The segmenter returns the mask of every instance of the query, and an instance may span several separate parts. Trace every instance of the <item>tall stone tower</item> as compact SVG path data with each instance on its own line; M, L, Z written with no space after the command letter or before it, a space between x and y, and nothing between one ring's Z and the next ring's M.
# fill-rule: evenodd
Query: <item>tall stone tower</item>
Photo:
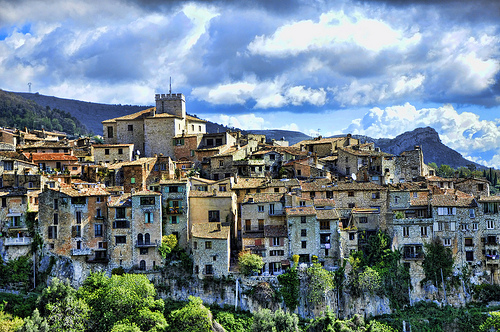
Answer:
M175 115L185 119L186 114L185 105L185 96L181 93L176 94L155 94L156 106L156 114L160 114L165 113Z

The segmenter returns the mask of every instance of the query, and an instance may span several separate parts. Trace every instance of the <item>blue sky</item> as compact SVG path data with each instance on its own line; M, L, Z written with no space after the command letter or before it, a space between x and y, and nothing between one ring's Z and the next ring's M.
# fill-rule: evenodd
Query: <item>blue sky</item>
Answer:
M245 129L280 129L298 130L310 135L328 135L344 133L362 134L374 137L394 137L403 132L424 126L435 127L444 143L470 159L485 165L500 168L500 64L499 1L422 0L418 1L312 1L308 0L210 1L112 0L107 1L43 0L0 1L0 88L9 91L28 91L28 82L32 82L32 90L46 95L105 103L152 105L155 93L167 93L171 76L173 92L186 94L188 112L213 121Z

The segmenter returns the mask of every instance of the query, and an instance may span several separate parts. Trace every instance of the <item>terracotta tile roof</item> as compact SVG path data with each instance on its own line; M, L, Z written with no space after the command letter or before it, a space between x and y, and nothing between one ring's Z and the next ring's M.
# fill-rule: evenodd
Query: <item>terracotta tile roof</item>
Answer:
M142 165L156 161L157 158L153 157L142 157L144 158L140 158L137 160L129 161L117 164L121 164L122 167L129 166L135 166Z
M318 179L311 182L312 181L300 181L301 190L306 192L311 191L325 191L327 187L333 187L332 182L328 179Z
M340 219L340 215L336 209L316 209L317 219L322 220Z
M50 189L48 190L58 191L72 197L91 196L108 196L111 194L103 188L88 188L76 189L66 186L62 186L58 189Z
M431 199L431 204L436 207L440 206L442 207L446 206L453 207L476 207L477 205L474 197L466 194L464 195L460 191L455 191L455 194L451 193L433 195Z
M335 206L335 202L334 199L322 198L317 198L313 199L313 204L316 206Z
M278 202L282 200L285 194L281 193L254 193L256 194L251 194L245 195L244 200L243 198L243 203L259 203L274 202Z
M118 121L135 120L143 118L151 114L151 112L156 109L153 107L154 108L149 108L135 113L115 118L102 121L103 124L110 123L112 123Z
M427 191L426 193L420 193L417 198L410 197L410 206L428 206L429 202L430 195Z
M242 177L238 178L237 183L234 184L233 189L239 189L256 188L260 187L265 183L266 179L262 178L240 178Z
M5 159L15 159L24 161L28 161L29 159L22 153L15 151L0 151L0 158Z
M264 237L288 237L287 228L285 225L265 225L264 228Z
M491 196L480 196L479 201L480 202L500 202L500 195L495 195Z
M299 180L294 178L292 179L273 179L265 185L267 186L265 187L298 187L300 184Z
M224 240L229 240L230 226L223 226L219 223L213 223L207 222L205 223L200 223L192 225L192 237L195 238L217 239Z
M329 156L321 158L320 157L319 161L326 162L336 162L334 161L338 160L338 156Z
M99 148L106 148L123 147L127 147L134 146L134 144L92 144L92 146L94 149Z
M132 196L143 196L150 195L161 196L161 193L155 192L156 191L144 190L140 190L142 191L138 191L132 194Z
M430 182L452 182L455 180L452 178L446 178L435 176L428 176L427 178L426 176L426 180Z
M338 182L330 188L334 191L358 190L377 190L381 191L386 189L386 188L380 185L374 183L368 182L356 182L352 181L354 182Z
M491 184L490 183L486 178L459 178L454 180L455 183L458 184L466 182L472 182L476 183L478 182Z
M389 190L394 191L427 191L429 190L428 186L426 182L403 182L405 183L401 183L389 184L388 186Z
M62 153L31 153L33 154L27 153L23 153L26 157L31 159L31 161L35 163L45 161L72 161L77 162L79 159L75 156L70 155Z
M208 121L204 120L188 115L186 115L186 119L192 122L201 122L205 123Z
M5 188L5 187L0 189L0 195L1 197L10 196L25 196L27 193L27 189L22 187L18 188Z
M347 137L333 137L329 138L316 139L308 140L304 140L297 143L292 146L297 146L309 144L323 144L332 143L336 141L338 141L342 139L344 139Z
M299 216L312 215L316 215L316 211L314 207L312 206L304 206L302 207L287 208L285 209L287 217L288 216Z

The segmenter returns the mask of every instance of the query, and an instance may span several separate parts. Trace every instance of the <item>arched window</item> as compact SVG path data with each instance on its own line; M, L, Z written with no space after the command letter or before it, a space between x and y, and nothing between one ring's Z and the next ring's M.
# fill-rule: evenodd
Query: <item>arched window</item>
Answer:
M144 237L145 237L145 244L150 244L150 234L148 233L146 233Z
M138 245L142 245L143 243L143 237L142 233L139 233L137 237L137 241Z
M146 264L145 260L141 260L140 263L140 267L139 265L140 270L146 270Z

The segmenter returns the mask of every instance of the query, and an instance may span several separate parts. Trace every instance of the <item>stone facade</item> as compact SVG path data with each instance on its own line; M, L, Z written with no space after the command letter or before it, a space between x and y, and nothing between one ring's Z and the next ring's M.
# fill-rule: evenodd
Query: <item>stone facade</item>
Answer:
M100 164L102 163L107 164L119 162L133 161L134 149L134 144L102 144L100 145L93 145L91 149L95 164Z
M209 222L207 223L198 223L193 225L191 231L192 236L191 243L193 258L194 269L193 273L200 278L212 277L219 278L229 275L230 259L230 226L221 226L221 223L215 222Z
M165 235L171 234L175 234L178 240L178 243L181 248L188 248L189 238L188 218L189 214L189 204L188 199L190 191L190 187L187 180L169 180L160 182L161 186L163 213L163 229Z

